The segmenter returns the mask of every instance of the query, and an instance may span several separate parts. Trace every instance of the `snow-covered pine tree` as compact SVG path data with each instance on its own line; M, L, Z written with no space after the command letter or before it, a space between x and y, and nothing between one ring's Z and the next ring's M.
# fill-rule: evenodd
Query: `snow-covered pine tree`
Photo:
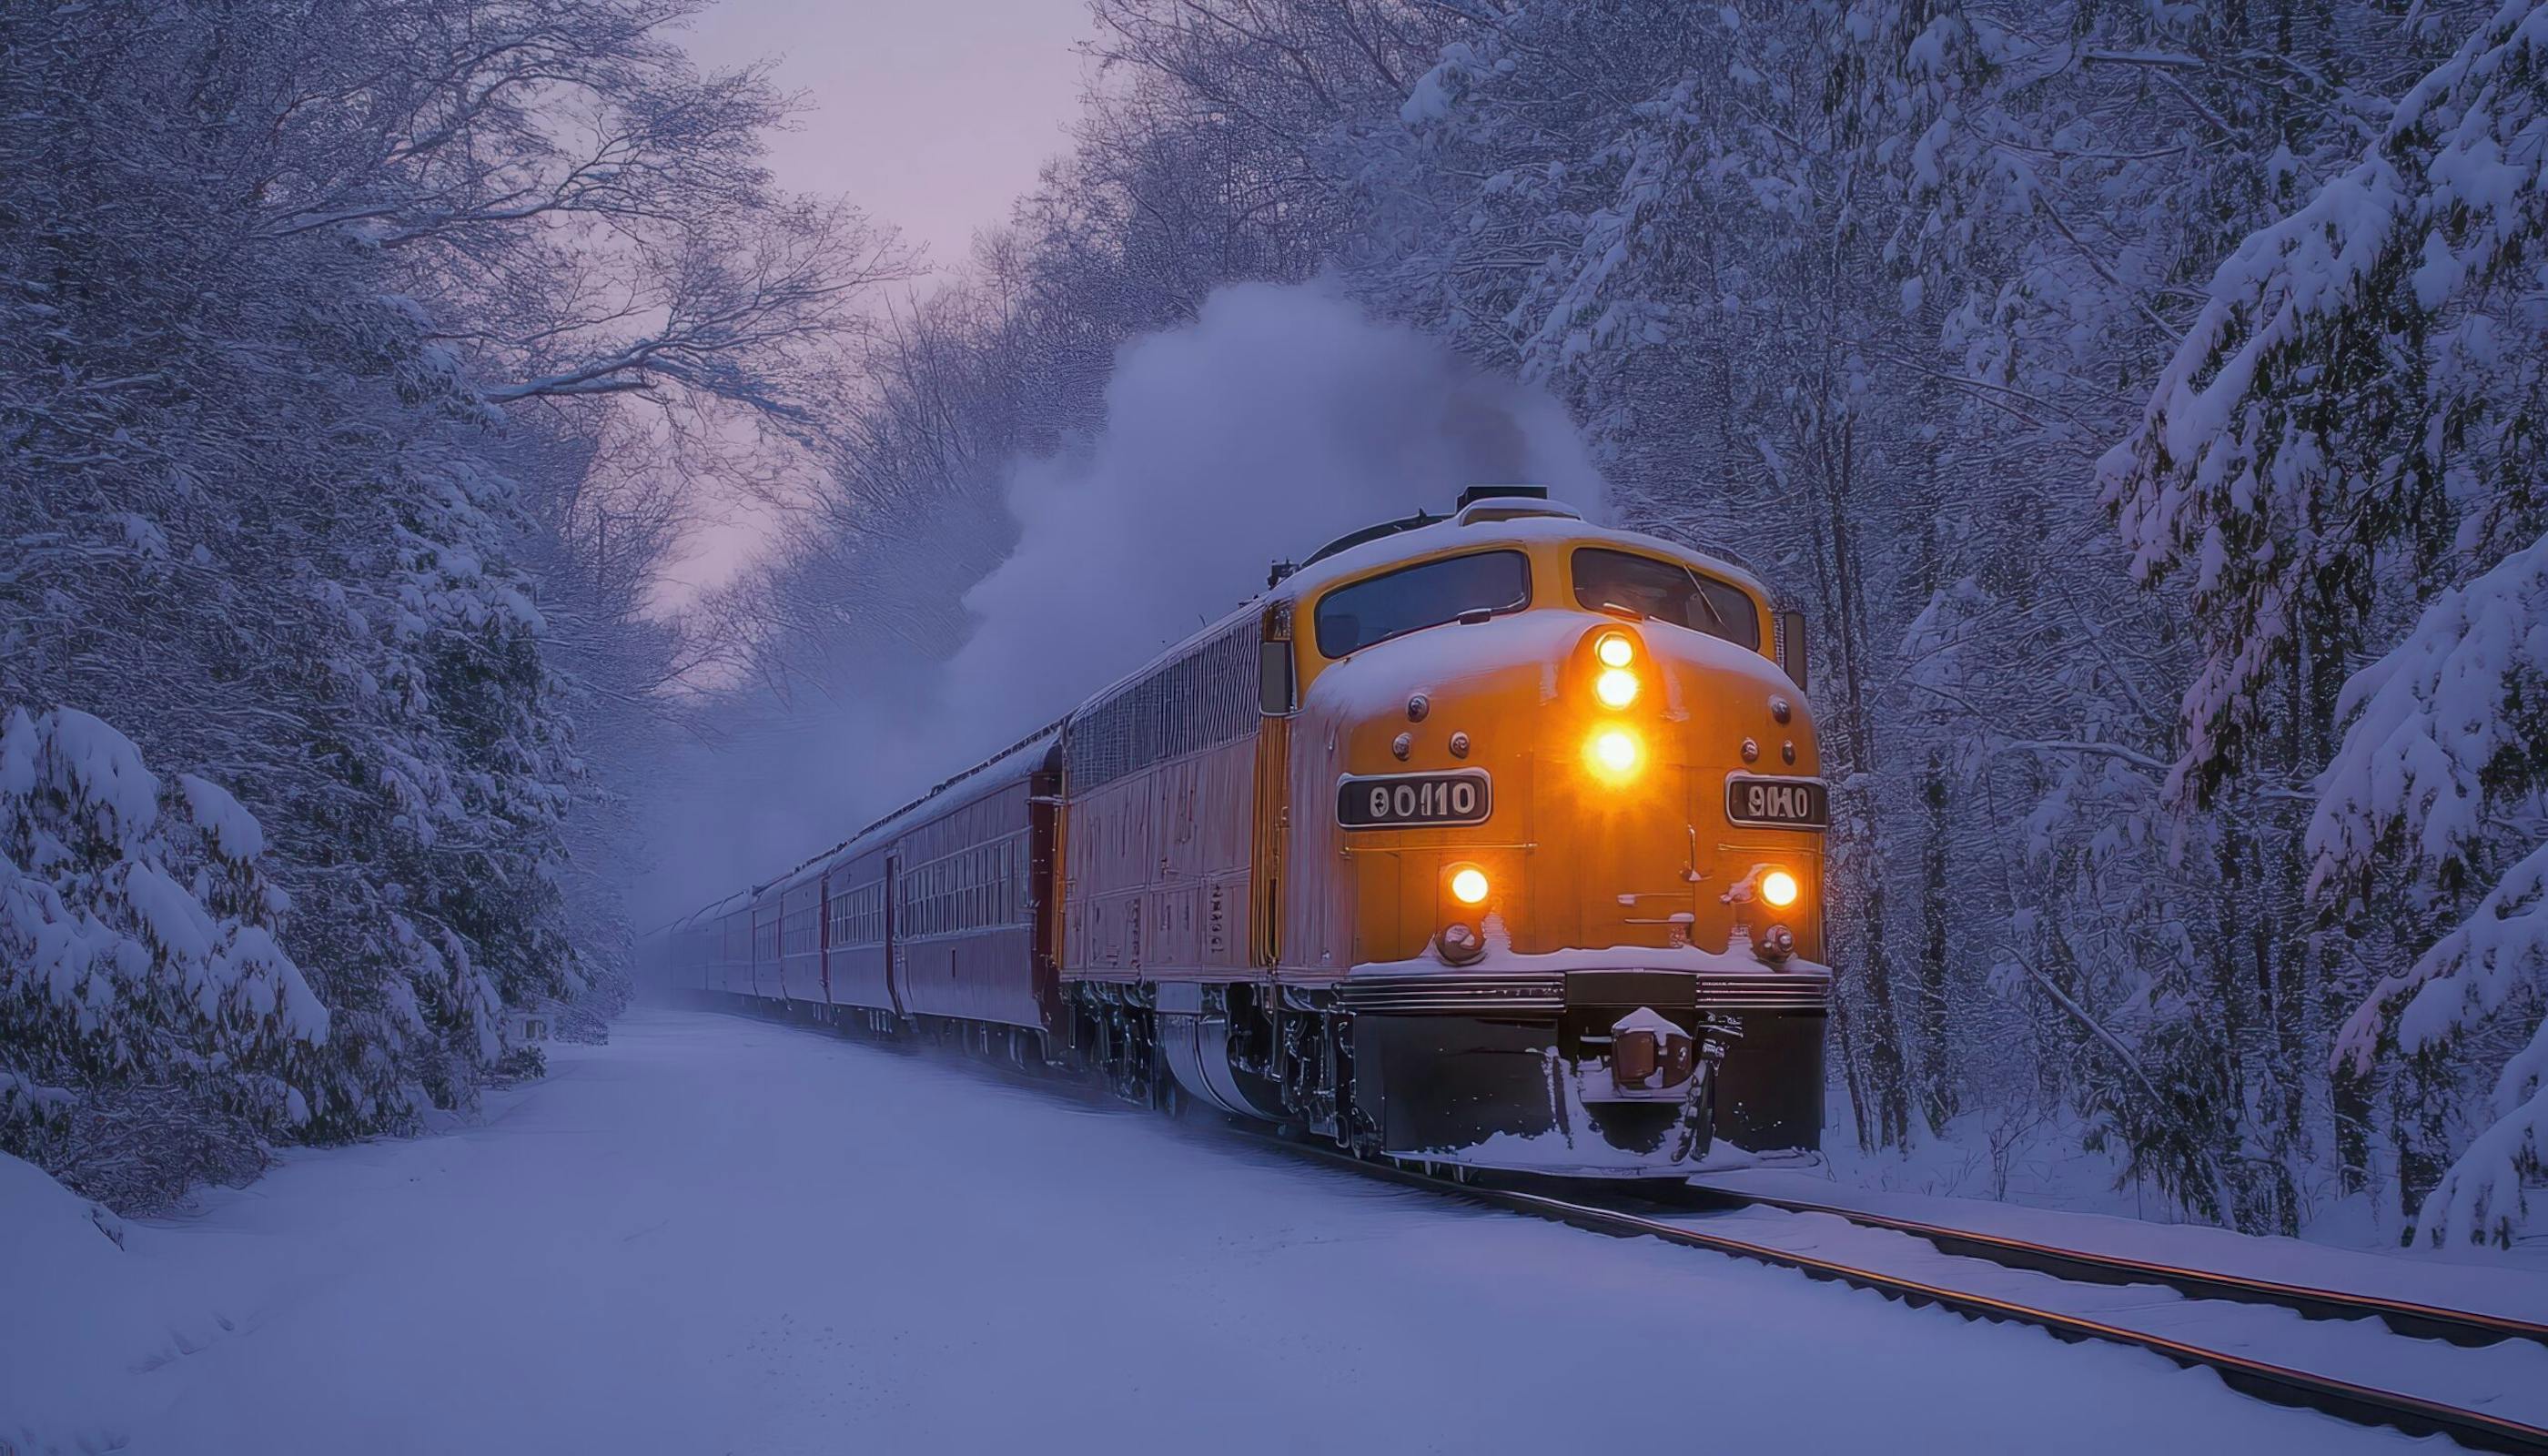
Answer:
M2383 979L2344 1025L2337 1046L2338 1070L2369 1079L2386 1059L2432 1062L2459 1052L2482 1066L2501 1060L2471 1135L2425 1198L2415 1228L2435 1243L2461 1238L2507 1242L2536 1219L2527 1187L2548 1180L2548 538L2542 538L2430 602L2407 640L2348 683L2348 703L2359 711L2329 774L2311 838L2329 894L2360 890L2384 861L2403 861L2430 881L2429 897L2458 922L2403 972ZM2469 906L2462 887L2486 887Z
M36 716L12 707L0 719L0 1150L37 1159L81 1193L125 1211L164 1207L198 1179L240 1181L261 1166L267 1141L308 1122L316 1053L328 1042L329 1017L277 938L288 899L262 875L263 830L221 786L189 774L166 781L148 772L136 745L102 720L66 707Z
M2475 1049L2540 1014L2542 943L2534 933L2541 841L2548 836L2548 625L2538 463L2548 439L2547 339L2533 302L2548 271L2548 11L2517 2L2499 11L2404 96L2370 150L2286 217L2252 234L2214 276L2205 308L2158 382L2141 426L2105 459L2104 482L2142 579L2189 575L2202 662L2182 706L2188 740L2177 779L2197 791L2233 778L2267 748L2260 735L2307 734L2328 708L2353 720L2318 787L2309 887L2344 947L2375 927L2427 947L2412 968L2378 985L2333 1049L2339 1070L2363 1077L2388 1068L2406 1199L2424 1202L2418 1227L2431 1237L2509 1237L2527 1213L2520 1185L2540 1172L2542 1042L2504 1058L2477 1137L2463 1138L2443 1100L2474 1091L2442 1048ZM2436 1189L2416 1173L2427 1138L2463 1147ZM2348 653L2385 639L2379 660L2342 681Z

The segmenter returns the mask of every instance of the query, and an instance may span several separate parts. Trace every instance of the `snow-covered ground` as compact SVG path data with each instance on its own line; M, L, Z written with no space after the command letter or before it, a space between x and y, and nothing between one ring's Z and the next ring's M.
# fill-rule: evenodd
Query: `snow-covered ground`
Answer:
M0 1164L0 1447L151 1453L453 1452L772 1453L929 1450L1502 1451L1636 1450L2361 1450L2405 1447L2407 1438L2255 1403L2151 1356L1986 1324L1652 1241L1616 1241L1297 1164L1211 1134L1009 1084L967 1068L741 1019L652 1011L620 1023L608 1047L554 1047L549 1080L507 1095L480 1125L424 1138L299 1155L247 1191L213 1193L195 1218L129 1228L120 1251L70 1198L21 1164Z

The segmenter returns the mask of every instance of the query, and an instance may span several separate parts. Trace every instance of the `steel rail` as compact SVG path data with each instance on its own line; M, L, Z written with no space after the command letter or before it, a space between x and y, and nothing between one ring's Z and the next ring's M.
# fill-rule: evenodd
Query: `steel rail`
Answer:
M2379 1320L2397 1334L2472 1347L2523 1339L2548 1346L2548 1324L2503 1316L2162 1263L2125 1255L2094 1252L1794 1198L1754 1193L1701 1183L1690 1185L1686 1197L1692 1206L1758 1205L1789 1212L1831 1215L1860 1226L1902 1233L1925 1240L1945 1252L2084 1283L2160 1285L2192 1298L2277 1306L2313 1320ZM1685 1196L1675 1193L1656 1200L1671 1205Z
M1455 1181L1386 1160L1359 1158L1347 1152L1249 1130L1236 1130L1239 1137L1331 1166L1613 1236L1645 1237L1786 1269L1870 1292L1914 1308L1936 1306L1974 1319L2033 1326L2072 1343L2094 1340L2139 1348L2183 1367L2209 1369L2230 1388L2274 1404L2320 1411L2363 1425L2393 1427L2416 1436L2440 1434L2469 1449L2548 1456L2548 1428L2065 1314L1794 1252L1627 1212L1585 1204L1493 1183Z

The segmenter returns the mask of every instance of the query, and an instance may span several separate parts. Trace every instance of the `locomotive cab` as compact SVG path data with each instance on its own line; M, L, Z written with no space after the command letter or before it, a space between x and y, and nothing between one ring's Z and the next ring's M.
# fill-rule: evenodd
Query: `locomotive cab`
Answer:
M1657 539L1591 527L1560 506L1491 498L1452 517L1315 559L1293 595L1290 648L1300 689L1288 723L1290 862L1280 936L1284 974L1332 981L1352 1024L1354 1108L1382 1151L1428 1160L1585 1175L1647 1176L1688 1169L1720 1136L1748 1150L1815 1147L1821 1123L1823 1024L1831 985L1822 958L1822 832L1828 811L1809 707L1785 669L1768 594L1746 573Z

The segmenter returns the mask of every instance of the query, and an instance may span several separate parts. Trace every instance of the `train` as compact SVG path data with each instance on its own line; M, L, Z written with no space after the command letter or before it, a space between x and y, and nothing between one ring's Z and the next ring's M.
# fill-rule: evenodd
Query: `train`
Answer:
M1824 956L1823 852L1830 805L1809 702L1803 621L1738 566L1651 535L1596 526L1535 487L1471 487L1450 510L1376 523L1273 570L1255 597L1033 734L780 875L681 917L655 939L664 983L692 1003L819 1021L865 1035L943 1041L1164 1109L1202 1108L1438 1171L1632 1178L1682 1176L1725 1154L1812 1156L1820 1146L1832 977Z

